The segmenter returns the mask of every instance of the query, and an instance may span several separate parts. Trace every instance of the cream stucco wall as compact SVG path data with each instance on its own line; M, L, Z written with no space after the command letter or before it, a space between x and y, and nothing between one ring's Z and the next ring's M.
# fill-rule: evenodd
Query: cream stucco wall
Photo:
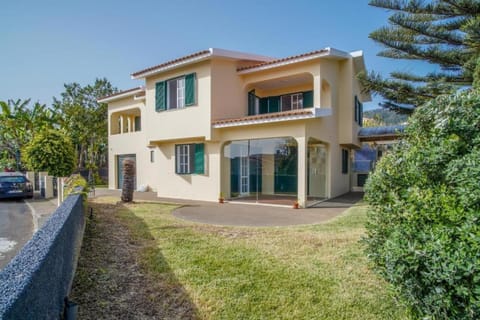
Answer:
M182 199L190 199L210 201L217 201L220 191L220 172L218 168L220 167L220 143L205 143L205 174L187 174L181 175L175 173L175 143L166 143L158 146L158 161L155 166L158 173L158 178L156 185L158 196ZM198 141L192 140L181 143L201 143L204 141Z
M145 111L146 107L143 100L134 100L132 96L109 103L108 113L109 125L108 150L109 172L109 189L116 189L118 186L118 178L117 157L120 155L135 154L136 160L137 187L144 185L149 187L155 190L155 185L158 180L158 174L154 167L154 163L150 163L150 152L152 149L148 148L148 141L146 131L144 128L145 124ZM141 116L141 130L136 132L134 131L116 134L112 134L112 125L115 126L115 123L110 123L112 118L116 119L115 115L124 115L124 118L131 117L132 114Z
M220 192L230 195L230 163L223 160L223 147L228 141L282 137L294 137L298 145L298 197L304 203L307 191L307 152L309 139L323 142L327 147L327 196L334 197L350 191L350 174L342 174L342 146L358 146L357 132L358 128L354 121L353 97L359 91L358 82L354 77L352 59L322 59L286 65L281 67L240 75L235 71L240 62L230 59L213 58L209 60L170 70L146 79L146 102L134 101L132 97L109 103L109 116L136 108L141 111L142 131L109 136L109 188L116 188L116 156L123 154L137 154L137 185L148 185L162 197L216 201ZM256 94L260 96L280 95L287 93L314 90L314 106L318 108L328 108L332 111L330 116L305 120L297 120L212 129L212 120L243 117L247 115L247 93L257 84L269 81L276 84L267 89L257 88ZM196 105L176 110L155 112L155 83L196 72ZM180 175L175 173L175 143L205 143L205 174ZM282 86L280 79L305 75L307 80L288 86ZM273 192L274 186L264 178L263 192ZM263 175L273 175L273 166L263 168ZM155 161L150 163L150 153L153 149ZM109 122L109 133L112 126Z
M204 137L210 140L211 130L211 73L209 61L204 61L182 68L178 68L146 79L146 90L145 129L148 134L149 141L161 141L183 139L188 139L194 137ZM167 80L192 73L196 72L196 104L180 109L167 110L158 112L155 109L155 86L157 82Z
M212 105L211 116L212 120L229 118L244 117L247 113L247 96L244 92L242 79L236 73L237 65L236 60L216 59L211 62L211 89L212 93L211 98L211 107Z

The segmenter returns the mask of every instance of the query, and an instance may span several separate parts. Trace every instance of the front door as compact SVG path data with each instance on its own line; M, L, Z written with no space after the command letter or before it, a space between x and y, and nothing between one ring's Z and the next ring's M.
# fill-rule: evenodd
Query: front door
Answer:
M123 176L123 161L127 159L132 159L135 163L135 170L134 187L135 191L137 187L136 182L136 155L134 154L129 154L125 155L118 155L117 158L117 183L118 181L117 188L122 190L124 177Z
M311 200L319 200L327 198L327 149L324 144L318 143L314 144L309 144L308 151L308 188L307 192L308 196Z

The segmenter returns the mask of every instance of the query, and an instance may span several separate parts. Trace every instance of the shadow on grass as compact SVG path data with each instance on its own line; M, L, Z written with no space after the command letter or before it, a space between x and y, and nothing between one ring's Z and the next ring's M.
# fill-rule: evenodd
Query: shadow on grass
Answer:
M94 218L88 221L76 274L73 285L71 299L79 304L79 318L92 319L198 319L198 310L183 286L178 280L169 266L161 251L156 245L153 237L144 221L133 213L129 205L120 204L90 203L94 211Z

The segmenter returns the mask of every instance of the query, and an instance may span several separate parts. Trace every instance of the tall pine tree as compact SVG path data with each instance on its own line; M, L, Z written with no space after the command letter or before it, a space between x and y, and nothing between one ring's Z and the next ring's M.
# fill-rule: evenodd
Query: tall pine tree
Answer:
M441 94L450 93L463 86L471 86L474 81L475 70L480 58L480 0L433 0L429 1L415 0L371 0L369 5L380 8L391 10L392 14L388 19L389 25L376 30L370 34L370 38L384 47L377 55L394 59L404 59L425 61L437 66L436 71L424 75L402 72L392 72L389 78L385 78L375 72L368 74L360 74L359 78L365 89L383 97L385 101L380 104L384 107L403 113L410 113L414 107L423 103Z

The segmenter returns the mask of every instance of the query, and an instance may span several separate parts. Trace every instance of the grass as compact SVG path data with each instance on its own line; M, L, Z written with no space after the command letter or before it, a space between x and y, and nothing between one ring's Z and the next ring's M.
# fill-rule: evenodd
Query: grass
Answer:
M405 311L396 305L386 288L386 284L369 270L359 240L364 231L366 208L361 205L353 207L337 218L327 223L308 226L273 228L219 227L186 222L176 219L171 213L175 206L155 203L137 203L119 207L117 214L122 224L129 229L133 241L142 244L139 257L140 264L155 281L162 282L164 287L181 285L200 319L407 319ZM112 199L103 198L99 200L112 203Z

